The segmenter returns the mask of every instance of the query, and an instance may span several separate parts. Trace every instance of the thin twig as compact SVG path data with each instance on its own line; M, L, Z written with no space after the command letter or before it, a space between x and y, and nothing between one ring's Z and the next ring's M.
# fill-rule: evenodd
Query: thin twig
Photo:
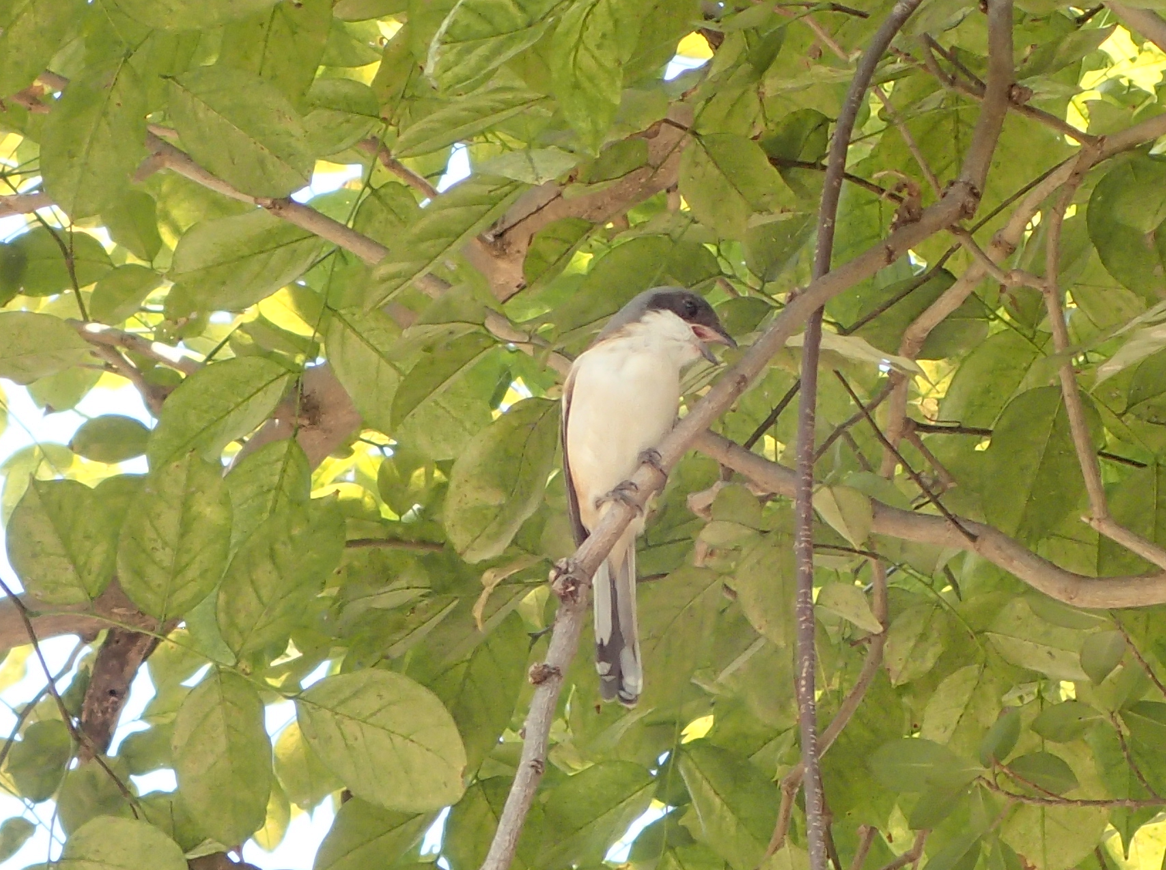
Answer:
M347 540L346 545L347 549L393 549L420 552L440 552L445 549L445 545L440 543L419 541L411 541L383 538L359 538Z
M1062 304L1059 283L1059 263L1061 234L1065 213L1090 166L1093 149L1085 148L1081 153L1055 207L1049 211L1045 238L1046 250L1043 293L1047 315L1052 330L1054 350L1060 359L1058 374L1062 398L1069 423L1071 438L1085 485L1091 513L1085 522L1096 531L1160 568L1166 569L1166 550L1116 522L1110 513L1099 466L1072 362L1071 344Z
M1143 656L1128 631L1122 623L1119 615L1115 613L1112 616L1117 629L1123 636L1129 649L1147 676L1154 684L1166 699L1166 686Z
M1111 713L1110 720L1117 735L1121 751L1131 769L1147 793L1156 799L1162 800L1162 796L1155 790L1147 780L1133 758L1116 715Z
M860 825L858 831L858 843L850 866L850 870L861 870L864 863L875 838L879 834L878 829L870 825Z
M946 508L922 478L907 461L900 451L888 439L870 413L866 411L859 398L840 371L835 369L834 373L854 402L859 406L877 438L903 468L929 502L935 505L945 519L971 541L975 540L976 536L968 530L963 522Z
M925 830L917 833L915 840L912 846L907 852L882 867L881 870L899 870L909 864L914 864L921 858L929 831Z
M855 413L840 424L826 437L818 448L814 457L815 461L821 458L839 437L877 408L887 397L891 393L892 385L888 380L865 408Z
M1047 797L1023 794L1012 792L1000 786L987 777L979 777L975 781L991 791L1021 803L1044 806L1102 807L1107 808L1156 809L1166 806L1166 799L1144 800L1115 798L1103 799L1074 799L1059 797Z

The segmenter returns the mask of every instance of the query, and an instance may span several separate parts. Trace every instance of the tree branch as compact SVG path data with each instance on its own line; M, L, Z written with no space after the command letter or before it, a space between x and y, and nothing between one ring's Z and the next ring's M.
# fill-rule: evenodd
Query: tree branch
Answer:
M1063 569L1037 555L995 528L958 516L960 525L976 537L972 542L943 517L896 508L872 500L873 518L871 529L873 533L909 541L976 553L1033 588L1061 602L1086 609L1134 608L1166 603L1166 572L1142 575L1099 578L1082 575ZM744 449L730 440L713 433L703 433L695 444L697 449L747 478L760 489L792 499L795 483L794 471Z

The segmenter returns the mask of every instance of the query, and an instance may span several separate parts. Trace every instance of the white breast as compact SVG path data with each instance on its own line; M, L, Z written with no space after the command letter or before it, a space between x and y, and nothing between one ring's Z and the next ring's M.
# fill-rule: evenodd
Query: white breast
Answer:
M666 315L684 329L659 329L664 323L638 324L584 352L575 362L566 440L572 478L576 489L582 523L590 531L601 516L594 503L633 474L644 451L656 446L673 425L678 411L680 369L700 351L694 347L690 328L672 314Z

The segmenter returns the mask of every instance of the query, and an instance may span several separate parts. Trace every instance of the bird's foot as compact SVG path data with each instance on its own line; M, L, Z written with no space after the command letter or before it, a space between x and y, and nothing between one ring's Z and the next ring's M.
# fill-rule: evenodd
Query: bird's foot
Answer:
M556 562L550 572L548 579L554 592L560 600L565 602L577 600L582 583L579 573L579 566L574 558L565 558Z
M646 465L658 472L663 480L667 480L667 472L663 465L663 461L661 455L657 449L653 448L649 448L641 453L639 457L639 461L641 465Z
M639 486L632 480L625 480L608 493L597 500L597 507L603 504L616 501L620 502L634 509L639 516L643 516L644 510L638 501Z

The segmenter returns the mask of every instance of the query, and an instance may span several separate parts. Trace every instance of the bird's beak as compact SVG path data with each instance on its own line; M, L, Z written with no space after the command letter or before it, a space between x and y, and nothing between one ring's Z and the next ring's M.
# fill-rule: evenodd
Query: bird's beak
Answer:
M709 346L710 343L722 344L732 348L738 347L736 341L719 324L715 327L706 326L702 324L696 324L692 328L699 341L701 354L710 362L715 364L717 360Z

